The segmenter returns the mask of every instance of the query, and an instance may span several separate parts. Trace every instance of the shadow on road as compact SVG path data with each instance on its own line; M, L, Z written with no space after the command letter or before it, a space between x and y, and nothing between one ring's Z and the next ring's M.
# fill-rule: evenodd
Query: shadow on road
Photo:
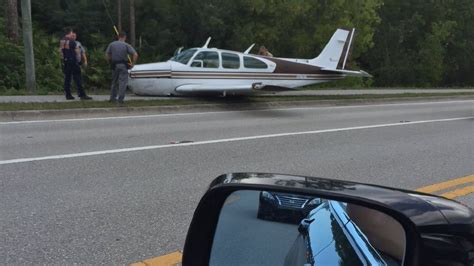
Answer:
M219 105L219 109L225 111L242 111L242 114L250 117L265 118L269 118L296 117L301 115L296 112L289 110L281 110L269 109L273 107L268 103L257 100L255 98L246 96L219 97L214 96L202 97L192 97L201 103L208 104L212 104ZM259 110L258 112L254 112L254 110Z

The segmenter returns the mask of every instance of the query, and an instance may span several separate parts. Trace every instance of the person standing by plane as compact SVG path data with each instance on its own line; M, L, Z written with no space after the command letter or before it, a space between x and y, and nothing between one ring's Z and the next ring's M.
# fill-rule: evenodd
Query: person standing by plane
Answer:
M83 67L84 68L86 68L88 64L88 60L85 49L79 41L77 41L77 34L76 32L72 32L71 35L71 39L75 41L76 43L76 45L80 52L76 57L79 65ZM82 71L78 73L80 79L82 84Z
M128 81L128 69L133 67L138 59L138 55L134 48L129 44L125 42L127 37L125 32L121 32L118 37L118 40L113 42L109 44L106 50L106 59L110 62L112 70L112 76L111 93L110 97L109 102L117 102L117 84L118 86L118 103L124 103L125 93ZM128 56L132 54L132 62L128 62Z
M70 37L73 30L68 28L68 29L65 30L65 34L63 38L60 40L59 45L59 54L62 61L64 58L63 49L64 49L67 42L68 41L71 39ZM63 69L64 71L64 67L63 65Z
M60 42L60 46L63 63L64 81L64 88L65 96L67 100L75 100L71 93L71 83L72 79L73 79L77 87L78 96L83 100L89 100L93 98L87 96L82 86L80 62L77 58L81 56L80 49L74 39L75 35L74 31L69 29L66 33L64 38Z
M261 45L263 46L260 46L258 54L259 55L270 57L274 57L273 56L268 50L265 46Z
M77 33L73 32L71 38L76 42L78 49L79 47L80 53L78 57L77 55L77 59L80 65L84 67L87 67L88 64L88 60L85 49L79 41L77 41Z

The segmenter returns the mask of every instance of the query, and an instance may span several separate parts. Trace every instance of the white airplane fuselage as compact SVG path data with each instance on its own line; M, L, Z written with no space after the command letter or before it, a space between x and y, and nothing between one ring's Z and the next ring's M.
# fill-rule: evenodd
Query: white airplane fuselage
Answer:
M192 48L182 52L168 61L164 62L136 65L130 70L129 81L129 86L134 93L140 95L160 96L181 95L211 94L232 95L242 95L254 93L260 90L286 90L341 79L348 75L361 76L364 72L348 71L340 68L317 65L323 55L329 54L324 49L319 59L298 59L276 58L213 48L207 48L207 42L204 48ZM346 42L338 43L336 38L339 31L339 39L349 40L349 30L345 35L338 30L330 41L340 46L328 51L333 54L337 54L335 58L323 59L332 64L332 60L341 61L344 54L343 46Z

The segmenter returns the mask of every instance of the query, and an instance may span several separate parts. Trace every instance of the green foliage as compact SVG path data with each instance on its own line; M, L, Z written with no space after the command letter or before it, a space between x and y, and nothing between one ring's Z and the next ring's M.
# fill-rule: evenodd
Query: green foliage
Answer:
M34 27L34 48L37 86L37 93L41 94L56 93L62 93L64 80L63 78L62 64L58 49L59 42L59 38L49 35L37 27ZM24 81L25 83L25 73L23 47L12 43L5 37L2 30L0 34L0 74L0 93L6 95L25 94ZM104 55L105 47L101 47L88 51L89 63L89 67L83 70L84 86L86 89L91 88L103 88L109 81L110 71ZM0 29L3 29L3 21L0 17ZM102 39L99 35L94 37Z
M4 19L0 17L0 83L0 93L4 93L13 94L18 90L23 87L24 79L24 68L20 67L24 65L23 50L21 46L18 46L7 39L5 35L4 23Z
M105 47L101 47L97 49L88 50L89 63L83 72L84 81L86 90L88 88L93 90L107 88L110 81L111 72L110 67L108 63L105 58L105 52L104 54Z
M424 1L408 0L404 1L392 0L385 0L383 6L380 10L381 23L377 28L374 38L375 45L360 60L375 77L375 86L441 86L474 85L473 75L469 74L474 66L474 2L469 0Z
M356 69L361 68L374 75L373 79L347 79L327 86L357 87L382 86L474 86L474 78L474 0L434 0L430 1L400 0L236 0L232 1L218 0L136 0L137 49L140 55L140 63L159 61L170 58L178 46L191 47L201 46L209 36L213 37L210 46L242 51L254 43L267 46L275 56L284 57L313 58L317 56L337 27L356 28L355 43L349 68ZM63 85L61 65L57 49L59 40L63 35L64 28L73 27L78 33L78 38L88 50L89 66L84 69L84 85L86 89L109 89L110 69L103 55L106 45L114 39L114 33L106 9L110 12L113 21L117 21L116 0L43 0L32 2L34 26L34 42L38 87L40 93L61 92ZM10 43L4 36L4 18L0 17L0 94L24 93L24 79L23 46ZM123 0L122 26L128 30L128 2Z
M57 48L58 42L56 39L44 34L41 30L35 29L35 33L33 42L34 46L37 87L39 92L62 91L62 77L59 57ZM0 92L3 94L24 94L25 71L23 50L23 46L12 43L5 37L3 28L4 24L3 19L0 19L0 26L1 30L0 37L0 77Z
M445 70L444 60L446 52L446 48L447 39L451 36L451 31L454 27L456 23L452 21L447 21L443 22L434 22L432 25L432 32L426 35L424 40L420 42L419 52L418 56L419 60L418 64L415 69L415 70L419 75L417 83L422 86L438 85L442 81Z
M34 32L35 32L33 41L34 45L35 61L37 87L38 91L43 93L52 92L60 92L63 88L63 78L61 65L61 61L58 50L59 44L58 39L45 34L44 32L35 27Z

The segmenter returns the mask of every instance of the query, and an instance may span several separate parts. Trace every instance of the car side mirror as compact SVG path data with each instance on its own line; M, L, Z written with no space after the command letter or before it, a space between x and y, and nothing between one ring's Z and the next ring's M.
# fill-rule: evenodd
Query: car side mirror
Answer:
M234 173L220 176L213 181L197 207L187 234L183 254L183 265L249 264L270 265L280 264L293 265L339 265L343 264L356 265L361 260L368 265L474 265L474 210L458 202L441 197L424 193L353 182L320 178L260 173ZM326 247L320 246L323 242L329 243Z
M188 232L183 254L183 265L332 265L338 261L350 265L407 265L416 264L420 236L415 225L401 210L390 205L389 198L384 198L393 190L367 185L327 179L263 174L227 174L217 178L203 197L196 210ZM366 197L360 195L374 193ZM392 195L398 195L396 190Z

